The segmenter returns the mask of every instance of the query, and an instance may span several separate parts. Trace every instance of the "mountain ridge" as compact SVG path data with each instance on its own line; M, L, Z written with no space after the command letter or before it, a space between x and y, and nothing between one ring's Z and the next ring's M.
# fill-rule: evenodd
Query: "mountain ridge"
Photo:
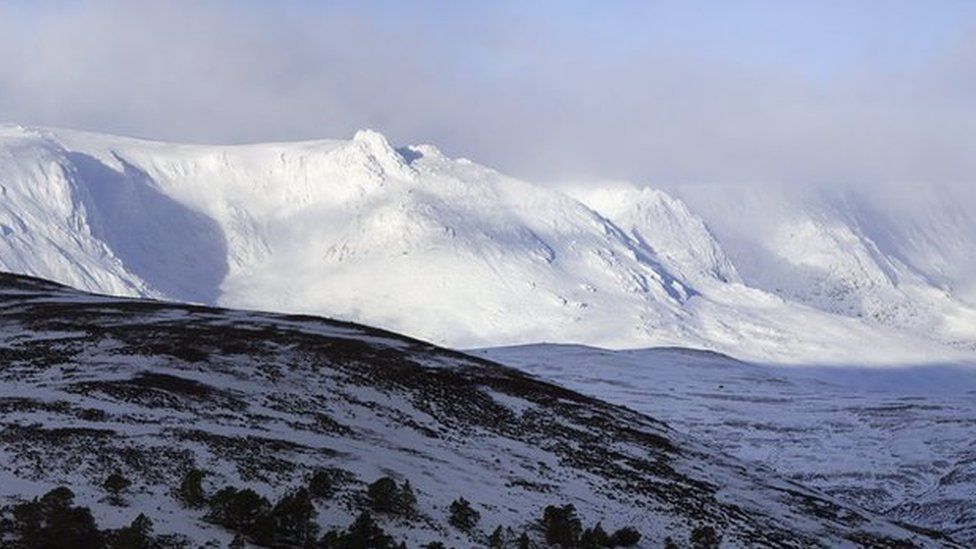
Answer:
M898 311L928 311L925 323L898 322L897 314L865 321L856 314L771 287L794 272L778 266L779 279L742 275L751 258L728 252L730 239L720 223L698 215L696 201L647 189L595 206L560 192L514 179L469 161L449 159L429 144L394 148L379 132L359 131L353 139L229 146L179 145L64 130L6 127L0 131L0 268L37 275L89 290L258 309L321 314L379 325L459 348L561 340L621 348L672 345L707 348L748 359L788 363L861 361L880 364L975 359L976 337L966 326L972 310L922 284ZM939 313L959 316L948 330L933 324ZM838 286L871 299L889 296Z

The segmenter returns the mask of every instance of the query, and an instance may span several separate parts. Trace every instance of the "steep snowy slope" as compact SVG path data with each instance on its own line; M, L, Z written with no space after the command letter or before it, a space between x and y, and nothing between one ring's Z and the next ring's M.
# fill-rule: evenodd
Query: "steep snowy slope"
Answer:
M726 245L684 203L657 192L642 192L631 215L625 208L602 214L557 191L517 181L465 160L448 159L430 145L395 149L377 132L360 131L353 140L235 146L185 146L59 130L7 127L0 131L0 268L47 277L78 287L121 295L137 295L269 310L325 314L378 325L458 347L549 341L576 342L616 347L680 345L714 349L746 358L784 362L894 362L968 359L973 355L969 310L944 297L941 310L929 310L926 323L865 323L844 309L821 307L798 291L773 293L769 283L750 288L757 266L722 248ZM926 329L956 314L955 331ZM868 270L855 273L857 285L884 275ZM778 269L788 281L792 270Z
M853 504L925 527L947 532L955 539L976 544L976 431L976 368L927 366L878 369L852 368L786 368L748 364L718 354L684 349L655 349L616 351L573 345L530 345L483 350L476 353L579 391L665 420L668 424L741 459L759 463L795 481L806 484Z
M331 480L331 491L315 502L310 516L321 528L344 527L367 505L366 485L385 474L413 486L415 513L376 513L381 526L411 547L436 539L458 547L484 546L488 533L501 524L540 539L537 521L545 505L573 503L588 525L600 519L609 530L631 524L642 534L640 547L661 547L665 536L685 541L691 527L713 525L729 546L834 547L957 546L948 539L931 537L884 520L702 446L653 419L538 380L513 369L375 329L316 318L226 310L87 294L35 279L0 274L0 457L0 496L12 503L66 484L103 527L119 527L145 512L159 533L182 534L195 546L212 540L224 545L232 532L213 524L219 487L251 488L272 501L308 482L310 474L323 470ZM197 510L178 500L181 479L194 467L206 471L203 498L214 498ZM468 534L447 523L448 504L463 495L481 515L481 522ZM133 482L113 497L102 484L112 470Z
M0 237L0 266L9 271L40 274L84 288L126 295L151 294L136 274L130 273L89 222L89 216L77 195L84 190L73 184L69 153L47 140L17 128L3 127L0 131Z
M647 188L639 189L622 186L588 187L572 189L570 193L611 220L656 254L669 270L680 275L682 279L699 286L709 286L715 283L742 282L734 265L701 219L689 210L684 203L661 191Z

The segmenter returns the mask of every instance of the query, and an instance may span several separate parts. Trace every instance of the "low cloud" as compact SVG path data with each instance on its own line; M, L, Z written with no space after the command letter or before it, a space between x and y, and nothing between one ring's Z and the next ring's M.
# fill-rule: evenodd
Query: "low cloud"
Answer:
M870 68L818 81L787 70L749 69L690 52L642 50L617 57L599 54L597 45L554 36L539 21L482 17L473 22L456 12L447 21L371 8L320 7L317 3L183 2L58 2L55 7L0 6L0 119L12 122L80 128L179 141L234 142L350 136L358 127L378 128L398 143L433 142L451 154L467 156L519 176L545 181L597 178L625 179L658 185L728 182L769 182L789 184L971 184L976 170L976 39L963 40L950 54L902 73Z

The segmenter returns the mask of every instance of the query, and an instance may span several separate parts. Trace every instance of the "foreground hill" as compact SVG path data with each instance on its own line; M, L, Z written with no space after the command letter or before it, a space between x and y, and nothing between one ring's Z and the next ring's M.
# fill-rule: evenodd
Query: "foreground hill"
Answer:
M234 146L177 145L63 130L0 126L0 269L36 276L103 293L336 317L391 329L452 347L492 346L545 341L624 347L675 345L708 348L744 358L790 363L863 362L903 363L972 358L976 353L976 310L956 299L946 279L916 275L924 257L902 264L872 242L880 236L850 229L848 220L817 215L801 216L803 203L781 215L763 202L748 213L749 219L769 216L769 224L758 224L749 246L739 246L749 229L721 222L738 217L736 195L696 203L709 214L708 225L682 201L652 190L584 204L558 191L514 179L466 160L449 158L427 145L394 148L378 132L360 131L352 139ZM938 256L960 256L971 233L963 222L927 234L930 240L950 231L963 243Z
M90 507L101 528L120 528L143 512L158 534L178 534L195 543L228 543L233 527L251 532L248 515L229 516L220 502L237 501L222 487L248 488L278 505L255 516L295 509L295 492L318 473L327 487L309 515L321 531L348 526L363 509L372 506L379 526L412 548L436 539L457 547L482 546L498 525L541 542L543 534L535 525L545 506L573 504L587 526L601 520L609 532L631 525L641 534L640 547L660 547L666 536L685 541L692 529L710 526L732 546L952 546L948 540L927 537L702 446L652 418L546 383L507 367L368 327L316 318L246 312L86 294L37 279L0 274L0 491L8 503L45 494L61 484L70 488L78 505ZM397 488L409 481L415 501L409 513L378 509L367 495L367 485L389 475ZM462 496L481 517L467 533L449 524L449 505ZM189 471L205 471L197 509L186 506ZM65 500L55 492L40 502L42 506Z

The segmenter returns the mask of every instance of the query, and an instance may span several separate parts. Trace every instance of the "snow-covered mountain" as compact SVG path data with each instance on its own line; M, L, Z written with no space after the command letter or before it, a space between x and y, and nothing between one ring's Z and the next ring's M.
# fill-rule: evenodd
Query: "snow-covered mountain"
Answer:
M657 191L618 185L575 189L570 192L636 236L665 235L661 244L648 239L651 247L682 258L684 264L719 273L718 279L726 278L829 313L864 320L872 324L897 327L970 348L976 340L976 310L971 294L976 281L976 189L935 186L901 190L897 197L887 190L838 187L812 189L738 185L687 186L670 189L681 201ZM676 233L670 212L691 207L702 223L697 232L714 240ZM672 251L673 242L689 243Z
M976 282L976 188L952 187L933 185L898 190L846 188L804 189L683 188L676 191L703 216L737 266L746 283L825 310L927 333L935 333L947 340L972 342L976 331L972 290Z
M451 346L466 347L552 341L619 347L678 345L712 349L745 358L782 362L920 362L970 360L976 355L976 317L955 277L969 272L955 267L952 254L969 249L972 232L946 242L931 259L925 242L915 238L915 250L889 250L853 229L855 218L800 217L770 209L762 240L743 240L734 205L714 195L673 197L658 191L629 191L581 202L561 192L513 179L463 159L449 159L429 145L393 148L381 134L362 130L352 140L234 146L176 145L62 130L8 126L0 128L0 268L53 279L79 288L119 295L158 297L202 303L280 311L323 314L378 325ZM929 240L938 237L939 219L918 220ZM745 205L741 212L751 218L765 216L767 207Z
M376 329L312 317L239 311L88 294L40 280L0 274L0 451L0 542L35 534L30 518L65 501L62 491L14 514L7 507L65 485L101 528L121 528L142 513L152 521L154 535L182 535L168 546L226 546L235 530L272 537L261 546L299 547L312 530L344 529L363 510L372 508L378 525L411 548L435 540L457 547L483 547L494 528L504 525L538 540L543 536L539 523L545 506L573 504L588 527L600 520L609 531L632 525L641 535L639 547L661 547L666 536L684 542L693 528L714 527L727 546L828 547L960 547L950 539L889 521L713 450L647 416L542 381L514 369ZM382 499L366 487L380 477L391 477L397 491L409 480L414 498L398 496L396 508L379 507ZM450 502L465 497L481 519L467 531L448 521ZM313 501L299 489L323 474ZM255 491L251 498L230 496L223 488ZM60 524L61 543L74 529Z

